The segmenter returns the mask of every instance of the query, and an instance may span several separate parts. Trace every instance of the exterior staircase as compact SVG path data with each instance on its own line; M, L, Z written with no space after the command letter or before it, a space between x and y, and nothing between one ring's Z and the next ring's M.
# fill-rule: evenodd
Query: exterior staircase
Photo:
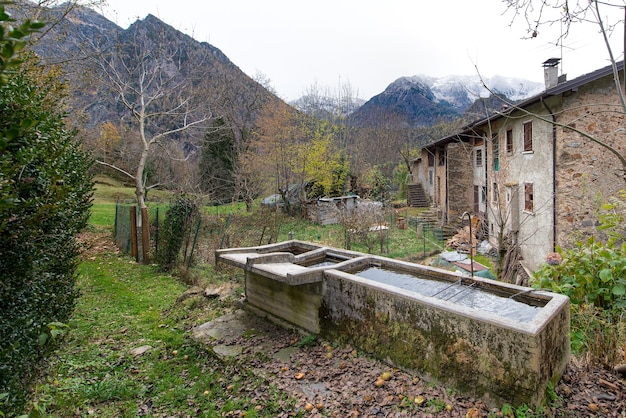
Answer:
M421 209L417 217L410 219L409 223L413 224L415 227L415 223L422 224L426 223L430 226L428 227L437 230L438 239L445 241L454 236L462 226L460 223L451 223L441 226L441 213L439 209L431 207Z
M442 226L441 223L441 211L437 208L431 206L430 200L421 183L407 184L407 204L412 207L423 208L417 217L411 220L414 223L425 223L435 230L437 230L438 239L446 240L454 236L462 226L459 222L450 223Z
M430 200L428 196L427 196L421 183L415 184L407 184L407 202L409 206L414 207L430 207Z

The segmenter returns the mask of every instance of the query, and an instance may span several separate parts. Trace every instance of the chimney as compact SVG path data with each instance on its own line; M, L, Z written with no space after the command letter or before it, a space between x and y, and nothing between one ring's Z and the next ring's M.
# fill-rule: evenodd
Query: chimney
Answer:
M558 65L561 60L558 58L550 58L543 63L544 73L545 86L546 90L551 88L555 86L559 83L558 69Z

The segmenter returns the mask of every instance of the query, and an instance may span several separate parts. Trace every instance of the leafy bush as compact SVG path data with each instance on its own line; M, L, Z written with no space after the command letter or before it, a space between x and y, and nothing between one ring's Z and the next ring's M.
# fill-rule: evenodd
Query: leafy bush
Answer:
M163 224L162 243L159 247L158 259L161 266L166 270L170 270L178 264L179 260L179 256L184 243L186 243L183 262L186 260L188 247L191 237L191 233L194 222L199 215L199 208L197 203L188 196L178 196L166 213L166 217Z
M554 265L546 264L536 273L534 286L551 290L569 296L572 304L572 331L571 335L572 349L575 353L584 354L589 361L598 363L608 368L614 365L619 359L619 350L625 335L624 312L626 305L626 243L617 246L614 239L604 244L592 237L583 243L578 243L576 247L564 252L559 249L562 259L560 263Z
M45 23L37 21L27 20L14 27L15 21L5 10L4 4L0 4L0 23L2 24L0 32L0 86L4 85L8 81L9 73L19 67L23 63L19 55L26 45L29 37L32 33L37 32L45 26Z
M66 130L58 104L60 87L57 83L58 75L45 73L36 66L25 66L25 70L6 78L5 84L0 87L0 393L8 394L4 402L5 412L18 411L25 399L27 386L45 355L54 347L53 341L60 335L74 307L78 293L75 287L75 270L78 251L75 234L85 227L88 219L93 185L88 171L92 162L74 140L74 133Z
M569 296L573 304L592 304L597 307L609 310L626 308L626 243L616 248L613 243L602 244L592 237L584 243L578 243L575 248L571 249L564 253L561 252L562 262L556 265L546 265L536 274L538 286L550 289Z

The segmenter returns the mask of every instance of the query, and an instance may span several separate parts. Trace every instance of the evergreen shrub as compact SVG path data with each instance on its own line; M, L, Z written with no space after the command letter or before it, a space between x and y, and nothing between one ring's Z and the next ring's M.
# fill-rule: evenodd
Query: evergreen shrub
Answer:
M0 395L2 399L0 409L9 415L19 412L26 399L29 386L46 356L55 346L54 342L64 331L78 295L75 285L75 271L79 247L75 237L86 225L89 215L93 185L89 172L91 160L75 141L75 134L64 127L63 114L59 109L60 100L59 74L46 74L36 65L25 65L25 70L10 75L0 87Z
M185 243L184 259L186 259L194 221L199 217L199 205L191 198L180 194L175 200L166 213L162 228L163 231L160 240L158 259L159 264L167 271L171 270L180 263L180 253Z

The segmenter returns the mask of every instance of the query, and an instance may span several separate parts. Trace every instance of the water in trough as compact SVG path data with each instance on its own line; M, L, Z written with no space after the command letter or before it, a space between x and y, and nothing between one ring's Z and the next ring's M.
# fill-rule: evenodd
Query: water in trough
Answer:
M403 289L419 293L423 295L449 301L467 307L472 308L522 322L529 322L541 308L517 301L509 297L502 297L485 291L471 284L457 282L453 283L421 278L406 272L396 271L379 267L370 267L354 274L361 277Z

